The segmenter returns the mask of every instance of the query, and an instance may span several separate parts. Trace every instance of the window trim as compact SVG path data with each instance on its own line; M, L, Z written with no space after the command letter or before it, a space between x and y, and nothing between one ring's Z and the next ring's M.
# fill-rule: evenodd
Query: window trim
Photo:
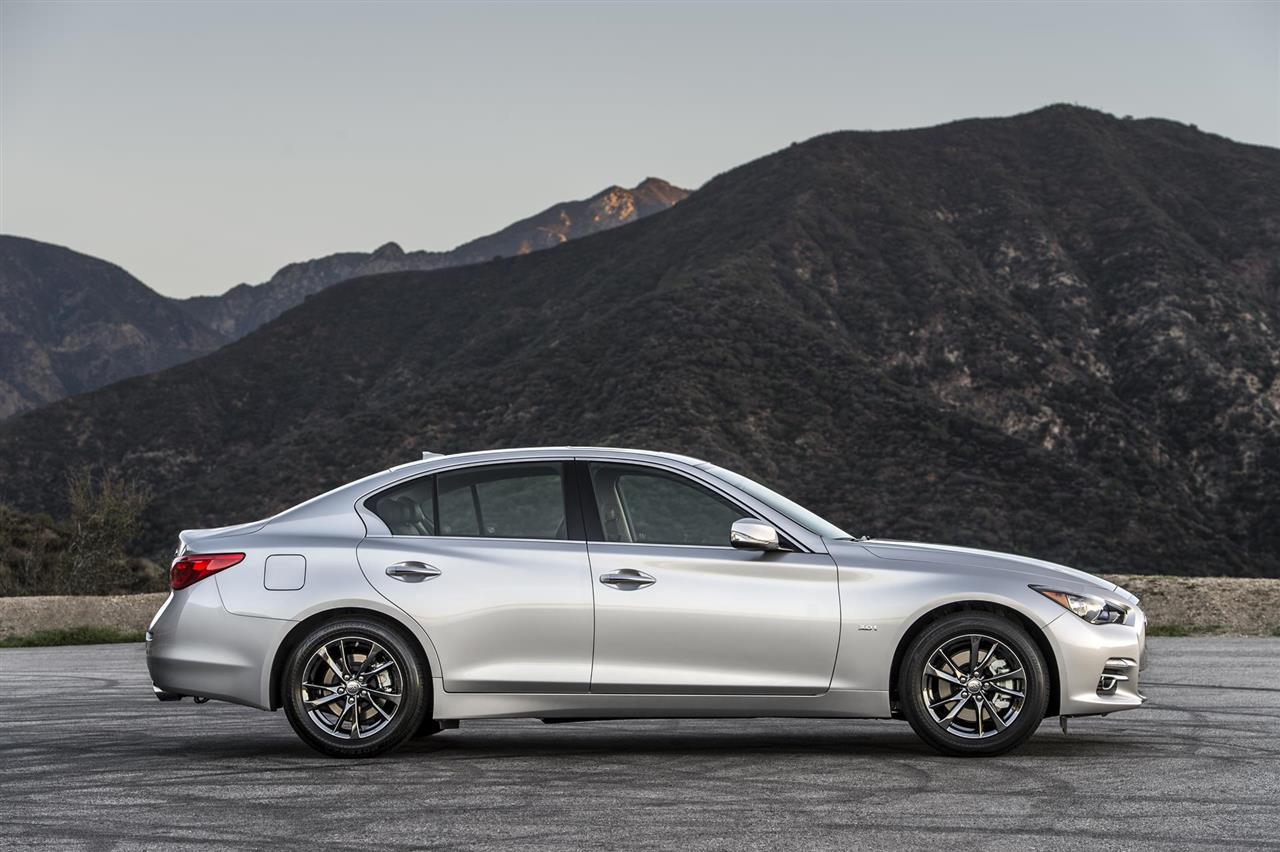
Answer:
M650 467L684 476L727 497L736 504L753 507L745 516L753 516L769 522L802 553L829 553L824 539L777 510L754 499L751 495L703 470L697 460L658 456L627 450L564 447L540 449L535 452L521 452L519 456L500 457L448 456L394 467L351 484L363 486L350 504L364 525L366 537L392 538L391 532L376 514L365 507L364 500L408 481L464 468L539 461L563 463L576 470L578 462L597 461ZM575 477L580 512L568 515L570 529L580 522L586 527L594 500L592 492ZM599 543L601 537L589 538L587 529L569 541L584 542L593 540ZM527 541L533 544L565 540L492 539L494 541ZM374 484L366 484L366 480L381 480Z
M437 540L546 542L557 543L581 543L587 540L578 484L574 481L577 464L574 458L548 458L544 459L516 459L500 461L488 460L450 466L399 480L368 494L356 502L358 513L365 522L367 536L426 541ZM561 490L565 516L566 538L539 538L475 535L439 535L439 476L471 469L538 466L536 465L558 465L561 469ZM394 533L373 508L373 504L388 492L430 478L432 486L434 535L404 535ZM369 518L376 520L386 532L375 532L369 529ZM478 529L483 530L482 517L478 504L476 508ZM473 500L479 501L473 483L472 488Z

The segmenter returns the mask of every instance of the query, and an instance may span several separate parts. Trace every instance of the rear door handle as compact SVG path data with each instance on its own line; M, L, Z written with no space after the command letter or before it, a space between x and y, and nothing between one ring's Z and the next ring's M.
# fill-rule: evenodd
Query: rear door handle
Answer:
M442 570L419 562L407 561L394 564L385 568L385 573L392 578L406 582L417 583L440 576Z
M653 585L657 580L653 577L645 573L631 569L622 569L617 571L601 575L598 580L603 584L627 591L640 589Z

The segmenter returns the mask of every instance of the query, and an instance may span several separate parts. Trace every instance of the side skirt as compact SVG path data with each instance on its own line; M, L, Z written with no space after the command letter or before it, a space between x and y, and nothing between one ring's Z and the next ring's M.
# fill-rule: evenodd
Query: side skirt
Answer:
M442 679L433 677L434 701L433 716L445 719L515 718L563 719L570 720L614 718L718 718L786 717L801 718L891 718L888 691L835 690L816 696L760 695L678 695L521 693L451 693L443 690Z

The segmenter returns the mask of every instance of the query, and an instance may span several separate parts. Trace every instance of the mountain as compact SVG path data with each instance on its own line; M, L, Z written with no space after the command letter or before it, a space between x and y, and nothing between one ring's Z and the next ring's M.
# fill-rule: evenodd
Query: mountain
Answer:
M137 374L158 370L209 352L227 340L117 266L62 247L13 236L0 237L0 418Z
M342 253L286 266L261 286L242 284L221 295L194 297L178 303L194 317L229 338L239 338L317 292L340 281L376 273L417 270L424 271L481 262L557 246L569 240L626 224L666 209L687 197L689 192L652 176L630 190L614 185L585 200L562 203L498 231L444 252L421 251L405 252L397 243L389 243L371 253Z
M96 463L154 490L144 545L156 554L171 546L177 530L259 518L351 478L432 451L565 443L639 446L697 455L756 476L856 533L1012 550L1093 570L1280 576L1280 151L1237 143L1163 120L1126 120L1064 105L1009 118L973 120L906 132L839 132L797 144L719 176L665 214L545 252L452 269L379 275L335 285L212 356L130 380L0 423L0 498L23 510L66 513L57 483L72 467Z
M582 236L626 224L666 209L688 196L688 192L657 178L648 178L632 190L613 186L588 199L561 204L447 252L405 251L392 242L370 253L348 252L288 265L261 286L242 284L221 295L167 299L112 264L60 247L18 237L0 236L0 419L125 378L161 369L213 351L228 341L238 339L313 294L340 281L381 272L436 269L532 252Z

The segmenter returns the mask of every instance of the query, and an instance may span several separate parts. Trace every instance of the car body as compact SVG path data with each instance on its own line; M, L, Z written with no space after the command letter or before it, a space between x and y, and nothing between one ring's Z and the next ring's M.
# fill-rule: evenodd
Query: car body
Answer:
M340 754L364 733L339 719L330 744L323 733L345 701L388 727L405 699L360 710L359 689L370 703L377 691L351 676L397 657L405 681L380 686L390 694L421 673L420 730L428 732L464 719L522 717L558 720L664 717L753 717L916 718L906 699L939 704L934 716L967 702L977 729L935 718L948 738L932 744L955 753L993 753L1007 746L982 726L984 694L988 725L1012 721L1011 700L1035 717L1103 714L1139 706L1138 671L1144 652L1145 619L1133 595L1100 578L1052 563L980 550L854 537L755 482L695 458L637 450L561 447L434 455L352 482L260 522L182 533L174 571L185 572L147 632L147 661L158 697L216 699L271 710L299 701L290 721L319 730L310 744ZM333 664L339 645L316 645L309 671L325 680L318 692L288 680L291 662L306 636L342 618L352 625L348 642L367 650ZM971 625L946 641L971 652L945 650L903 675L906 655L927 630L965 616L999 620L993 629ZM995 676L1031 670L1043 662L1042 684ZM396 636L394 649L370 634L360 639L365 621ZM228 568L199 559L204 554L227 554ZM1090 623L1100 600L1112 623ZM334 703L322 713L310 707L331 697Z

